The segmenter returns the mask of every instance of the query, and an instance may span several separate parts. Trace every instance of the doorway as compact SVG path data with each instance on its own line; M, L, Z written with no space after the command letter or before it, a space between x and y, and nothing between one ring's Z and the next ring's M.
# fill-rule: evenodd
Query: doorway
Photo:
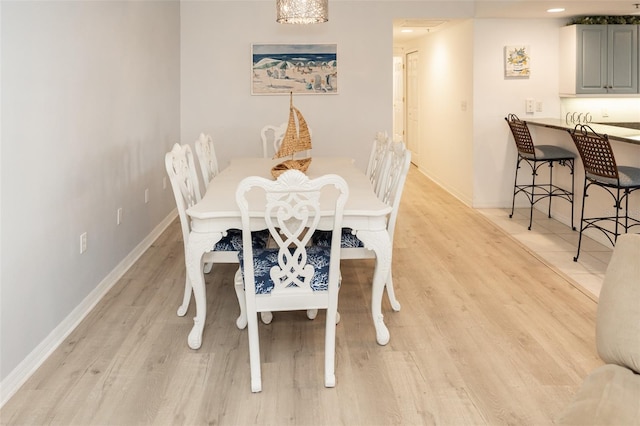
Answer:
M419 52L415 50L405 54L403 49L394 50L393 64L393 142L403 141L411 152L412 159L412 163L419 164L419 120L420 114L418 60L419 60Z
M404 137L405 133L404 124L405 107L404 100L404 53L402 49L398 51L394 51L393 62L393 126L392 137L394 142L404 141Z
M449 21L433 18L416 19L412 18L397 18L392 20L393 28L393 67L394 72L393 81L394 94L393 99L393 132L394 140L403 140L412 154L412 163L421 166L421 150L426 152L425 147L421 143L421 137L427 136L420 134L421 103L420 99L426 96L420 89L420 48L424 46L420 40L444 28L449 25ZM395 118L401 108L403 108L402 118ZM402 72L400 72L400 62L402 67Z
M418 66L419 54L417 50L412 51L405 54L404 49L394 50L393 63L393 126L392 137L394 142L403 141L411 152L412 159L412 163L419 164L419 120L420 114L419 91L419 81Z
M419 164L420 146L420 129L419 122L420 116L419 85L418 63L419 59L419 52L416 50L406 53L406 84L405 88L406 112L406 122L405 141L407 148L411 151L412 161L415 164Z

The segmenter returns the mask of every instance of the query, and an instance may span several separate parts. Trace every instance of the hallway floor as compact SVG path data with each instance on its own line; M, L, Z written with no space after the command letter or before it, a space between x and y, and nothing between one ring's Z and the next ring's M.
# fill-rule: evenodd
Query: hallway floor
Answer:
M534 209L534 218L531 231L527 230L529 218L529 208L516 209L513 218L509 218L510 208L506 209L478 209L482 214L518 241L532 253L570 281L577 287L595 300L598 298L606 269L612 253L612 247L605 246L583 235L581 252L577 262L572 261L577 249L579 235L578 231L572 231L570 227L552 218L548 218L546 214Z

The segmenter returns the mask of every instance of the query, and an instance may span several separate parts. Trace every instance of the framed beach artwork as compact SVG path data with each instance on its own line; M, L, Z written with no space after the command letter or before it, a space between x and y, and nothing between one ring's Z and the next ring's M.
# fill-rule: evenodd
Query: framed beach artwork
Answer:
M505 77L530 77L530 50L529 46L521 45L514 46L505 46Z
M287 95L292 92L296 94L338 94L338 77L337 44L251 44L251 95Z

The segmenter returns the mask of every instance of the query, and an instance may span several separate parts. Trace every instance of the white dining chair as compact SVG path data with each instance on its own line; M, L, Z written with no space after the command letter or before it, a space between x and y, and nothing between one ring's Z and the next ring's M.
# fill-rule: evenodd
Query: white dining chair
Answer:
M191 149L188 144L182 145L175 143L171 151L165 155L165 166L169 176L175 199L182 230L183 240L186 260L187 243L191 229L189 218L185 211L201 200L201 195L198 182L197 174ZM242 247L242 232L238 230L229 230L225 236L208 252L202 258L204 265L218 263L238 263L238 254ZM243 329L246 325L245 301L240 270L238 269L234 278L234 284L240 309L240 315L236 321L237 328ZM188 309L192 293L191 281L185 272L185 285L182 303L176 312L180 316L184 316ZM253 233L252 245L259 247L266 247L268 233ZM268 315L261 318L268 324L271 320Z
M278 150L285 133L287 126L286 122L280 125L265 125L261 130L261 134L263 154L263 158L272 158Z
M388 154L391 146L391 139L387 133L381 131L376 133L375 137L373 141L369 159L366 171L366 175L370 180L375 191L378 191L380 183L380 178L386 155Z
M285 122L280 125L267 125L262 128L261 134L263 153L263 158L272 158L279 150L283 139L286 132L288 123ZM296 154L296 157L307 158L311 155L310 150L302 151ZM309 134L312 135L312 131L309 127Z
M195 142L195 149L199 162L205 189L209 183L219 172L218 162L212 137L208 134L201 133L199 137Z
M393 247L395 227L404 186L411 162L411 153L403 142L391 142L388 147L388 153L380 167L381 178L376 195L392 209L387 218L387 231ZM344 228L341 233L341 259L375 259L375 252L365 246L361 240L357 238L352 229ZM396 312L402 308L396 298L391 271L385 285L391 306ZM328 245L332 235L324 230L314 233L313 240L314 244L322 246Z
M208 134L201 133L199 137L195 142L195 150L200 166L204 188L206 188L211 180L217 175L219 171L216 153L212 137ZM205 263L204 273L208 273L212 270L213 263Z
M243 179L237 187L236 198L241 213L244 245L239 257L244 283L248 321L249 350L252 392L260 392L262 388L257 312L263 312L320 309L326 309L324 375L325 387L334 387L336 383L335 372L335 342L340 271L340 233L344 208L348 195L348 186L343 178L333 174L311 179L298 170L288 170L274 180L253 176ZM250 245L252 226L258 227L265 223L277 247L253 250ZM319 226L335 235L330 246L322 247L308 244L313 233ZM330 198L331 204L321 204L321 193L325 187L334 187L338 190L322 192L323 203Z

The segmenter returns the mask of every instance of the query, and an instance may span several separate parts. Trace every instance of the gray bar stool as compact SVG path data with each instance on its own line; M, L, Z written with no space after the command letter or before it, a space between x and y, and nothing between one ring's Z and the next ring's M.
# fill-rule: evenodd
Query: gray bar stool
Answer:
M619 235L626 233L634 226L640 226L640 219L629 217L629 211L628 207L630 194L640 188L640 168L628 166L618 166L607 135L601 135L597 133L588 125L578 124L574 129L568 130L579 152L585 172L580 231L577 253L573 260L577 261L580 251L583 231L589 228L594 228L600 230L614 246ZM587 191L593 185L602 188L614 199L615 216L604 216L584 217L585 201L588 196ZM613 223L613 230L603 225ZM624 214L620 213L624 208Z
M509 218L513 216L515 205L515 198L518 193L524 194L530 202L530 218L528 230L531 230L534 204L547 198L549 199L548 215L551 219L551 201L554 196L569 201L571 205L571 228L575 231L573 210L574 200L574 170L575 154L563 148L552 145L534 145L526 122L521 120L514 114L510 114L505 118L511 130L517 149L518 157L515 176L512 209ZM553 169L554 163L569 167L572 181L570 191L553 184ZM530 184L518 184L518 171L524 161L531 168L532 180ZM548 183L535 183L539 168L547 164L549 168L549 176Z

